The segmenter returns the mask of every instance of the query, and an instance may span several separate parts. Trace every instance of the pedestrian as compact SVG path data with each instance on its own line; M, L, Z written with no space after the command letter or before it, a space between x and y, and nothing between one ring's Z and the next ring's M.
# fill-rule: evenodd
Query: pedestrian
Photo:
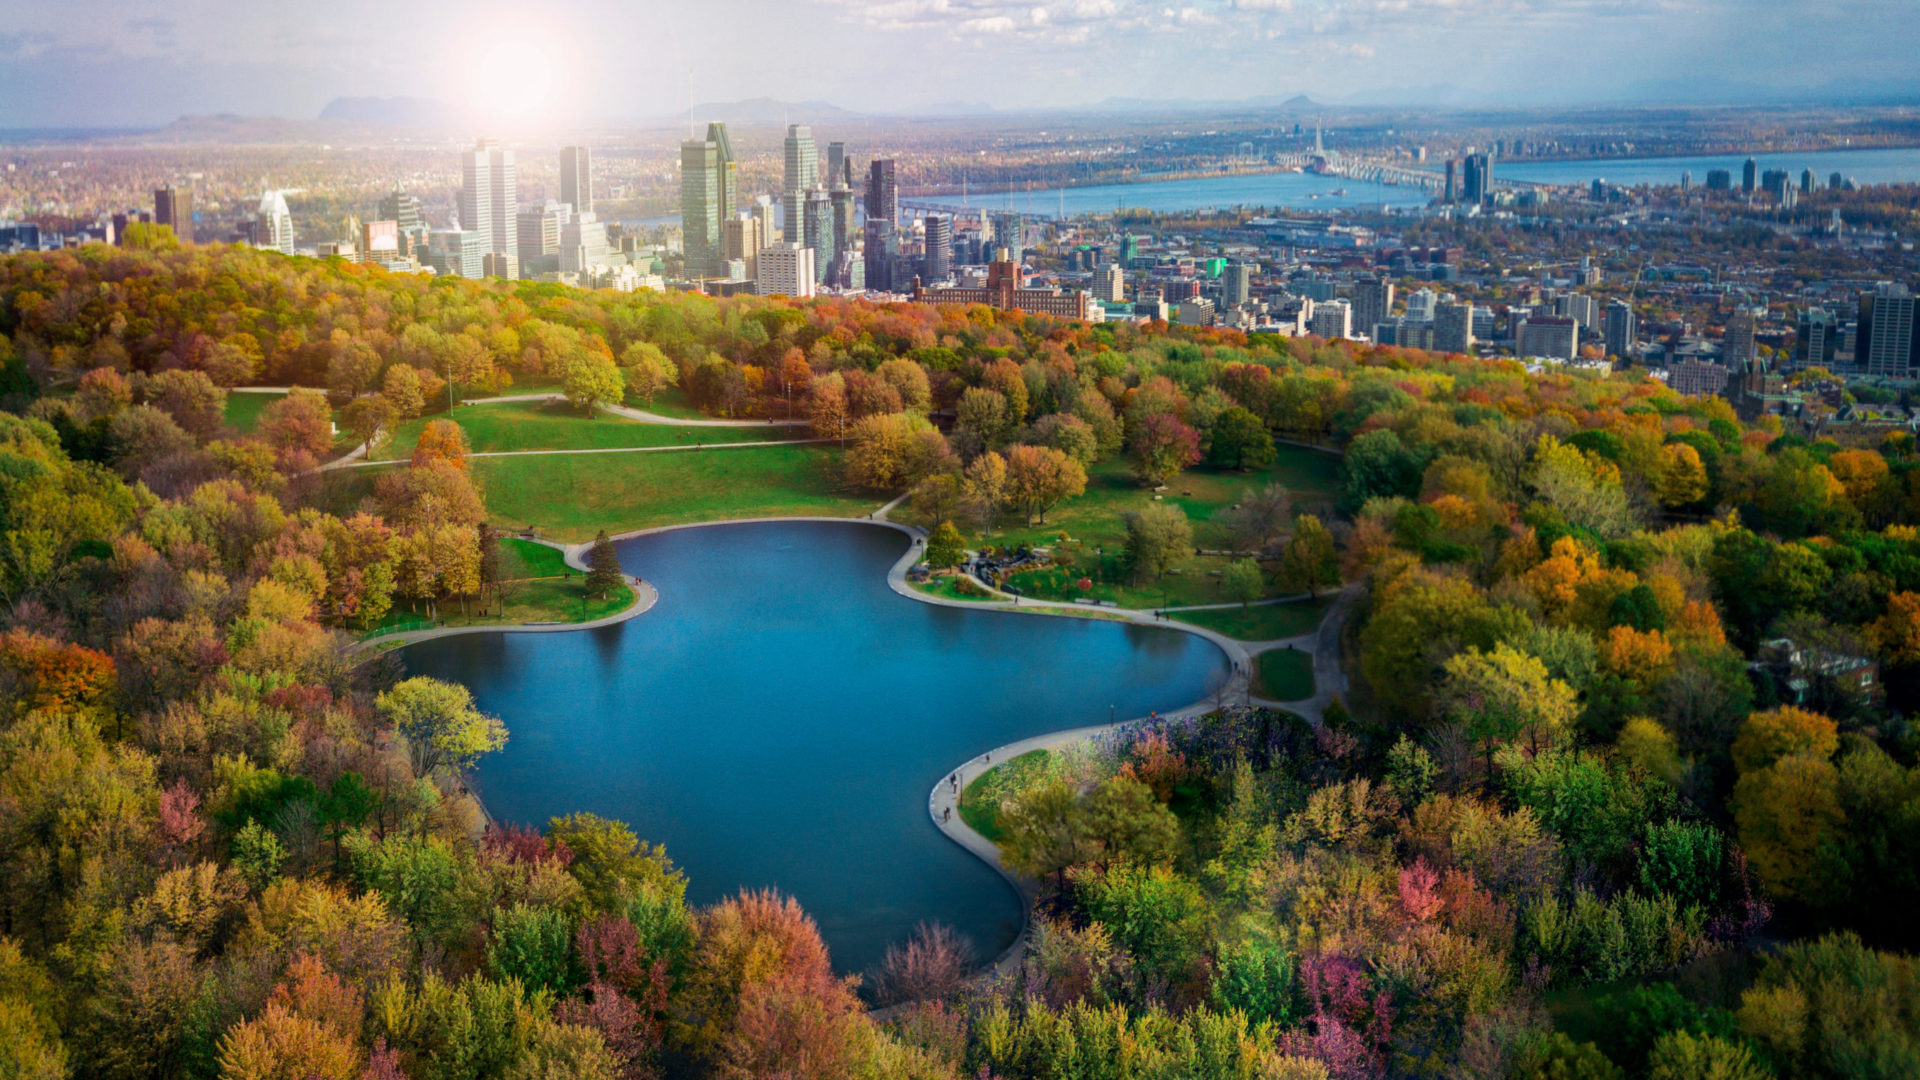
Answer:
M943 812L943 822L950 822L951 814L951 807L947 807Z

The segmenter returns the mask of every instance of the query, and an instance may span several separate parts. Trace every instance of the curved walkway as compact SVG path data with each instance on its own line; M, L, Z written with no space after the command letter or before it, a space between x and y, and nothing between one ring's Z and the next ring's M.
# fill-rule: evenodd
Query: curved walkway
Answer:
M477 459L534 456L672 452L695 452L709 450L803 445L829 443L836 440L821 438L775 440L658 446L556 449L512 451L468 452L467 459ZM343 458L324 467L328 469L367 468L407 464L410 459L390 459L362 461Z
M765 427L770 426L803 427L810 423L805 420L692 419L671 417L623 405L601 404L596 407L600 411L645 423L679 427ZM531 401L553 402L566 400L565 395L557 393L539 393L500 396L462 401L460 405L471 406Z

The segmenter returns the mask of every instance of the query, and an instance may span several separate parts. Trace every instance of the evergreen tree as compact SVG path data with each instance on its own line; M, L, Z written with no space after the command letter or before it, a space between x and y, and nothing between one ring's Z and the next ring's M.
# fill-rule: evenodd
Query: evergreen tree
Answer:
M606 533L603 529L597 536L588 555L588 571L585 584L586 589L604 598L623 582L623 573L615 550Z

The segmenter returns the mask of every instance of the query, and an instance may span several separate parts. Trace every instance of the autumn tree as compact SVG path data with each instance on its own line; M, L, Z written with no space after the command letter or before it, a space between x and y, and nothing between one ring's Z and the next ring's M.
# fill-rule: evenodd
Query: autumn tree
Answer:
M1060 501L1085 493L1086 474L1080 463L1062 451L1048 447L1017 445L1009 448L1006 454L1006 502L1022 511L1025 524L1032 524L1036 516L1043 525L1047 511Z
M1123 558L1136 584L1143 580L1153 580L1191 559L1194 554L1191 526L1180 507L1164 504L1154 504L1142 510L1125 514L1126 537Z
M1127 454L1133 470L1142 482L1150 486L1160 485L1200 460L1200 444L1198 435L1172 414L1156 413L1144 417L1127 438Z
M656 394L678 384L679 370L658 347L648 342L633 342L622 353L620 359L626 390L643 399L650 408Z
M584 349L568 354L561 374L563 390L569 402L575 408L596 416L595 410L602 404L618 404L622 399L626 383L611 357L602 352Z
M957 566L965 559L964 540L951 520L941 522L926 543L926 562L934 568L949 568Z
M1239 601L1244 611L1250 602L1261 598L1265 590L1265 578L1257 562L1249 557L1233 560L1222 573L1221 586L1223 595L1229 599Z
M474 707L471 694L465 687L424 676L407 679L377 697L375 705L407 740L415 771L424 775L437 768L460 770L470 767L481 755L504 747L507 737L505 726L496 718L487 716Z
M1295 523L1293 534L1284 547L1276 578L1283 589L1290 592L1304 591L1317 596L1321 588L1340 584L1338 555L1333 537L1315 515L1301 515Z

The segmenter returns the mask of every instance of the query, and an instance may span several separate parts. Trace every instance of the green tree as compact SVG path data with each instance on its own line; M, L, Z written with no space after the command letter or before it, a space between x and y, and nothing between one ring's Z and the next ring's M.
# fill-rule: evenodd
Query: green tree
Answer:
M929 539L926 546L926 560L929 566L937 568L947 568L959 566L965 560L965 543L959 531L952 521L942 521Z
M1282 589L1289 592L1302 591L1318 596L1320 588L1340 585L1340 575L1336 544L1331 534L1315 515L1303 514L1297 519L1293 535L1286 543L1276 577Z
M656 394L678 384L678 368L657 346L647 342L633 342L622 353L620 359L626 390L643 399L650 406Z
M1502 642L1487 653L1473 647L1449 659L1445 665L1446 679L1441 691L1447 717L1457 723L1482 747L1490 774L1496 749L1530 731L1536 744L1557 742L1566 732L1578 710L1577 693L1566 683L1551 679L1541 661Z
M1085 800L1083 823L1085 839L1099 850L1103 866L1124 859L1150 864L1164 862L1172 857L1179 838L1179 823L1170 810L1156 799L1148 785L1130 777L1116 776L1100 784Z
M230 854L233 865L254 889L263 888L276 877L286 857L285 849L277 837L257 820L249 820L232 839Z
M585 589L604 599L624 583L624 574L616 551L604 528L598 534L589 551L587 559L589 569L585 581Z
M1169 570L1190 560L1194 554L1192 530L1184 512L1178 506L1156 504L1125 515L1126 537L1123 558L1135 582L1154 580Z
M504 747L508 735L499 719L488 716L474 708L470 691L466 687L423 676L403 681L376 698L376 705L407 739L415 772L423 776L437 768L466 769L481 755Z
M1231 562L1222 574L1222 592L1228 599L1240 601L1244 611L1250 602L1261 598L1265 590L1265 578L1257 562L1250 558L1242 558Z
M1037 878L1054 875L1057 885L1064 883L1064 871L1087 857L1087 842L1084 808L1073 786L1064 780L1035 786L1006 801L1000 809L999 822L1004 832L1000 845L1007 864L1017 872Z
M623 376L611 358L600 352L582 349L567 356L561 372L564 394L575 408L591 413L601 404L617 403L622 400L626 385Z
M675 868L660 845L646 845L623 823L582 812L552 819L549 824L549 840L573 853L568 868L581 885L596 908L607 911L620 910L636 897L663 898L677 904L683 900L687 883L684 874Z
M487 955L488 972L499 980L516 979L527 991L546 991L563 997L580 982L573 955L573 927L563 912L517 903L506 909L494 911Z
M1210 432L1207 464L1220 469L1260 469L1272 464L1277 455L1275 443L1264 422L1250 410L1236 405L1225 410L1216 418Z

